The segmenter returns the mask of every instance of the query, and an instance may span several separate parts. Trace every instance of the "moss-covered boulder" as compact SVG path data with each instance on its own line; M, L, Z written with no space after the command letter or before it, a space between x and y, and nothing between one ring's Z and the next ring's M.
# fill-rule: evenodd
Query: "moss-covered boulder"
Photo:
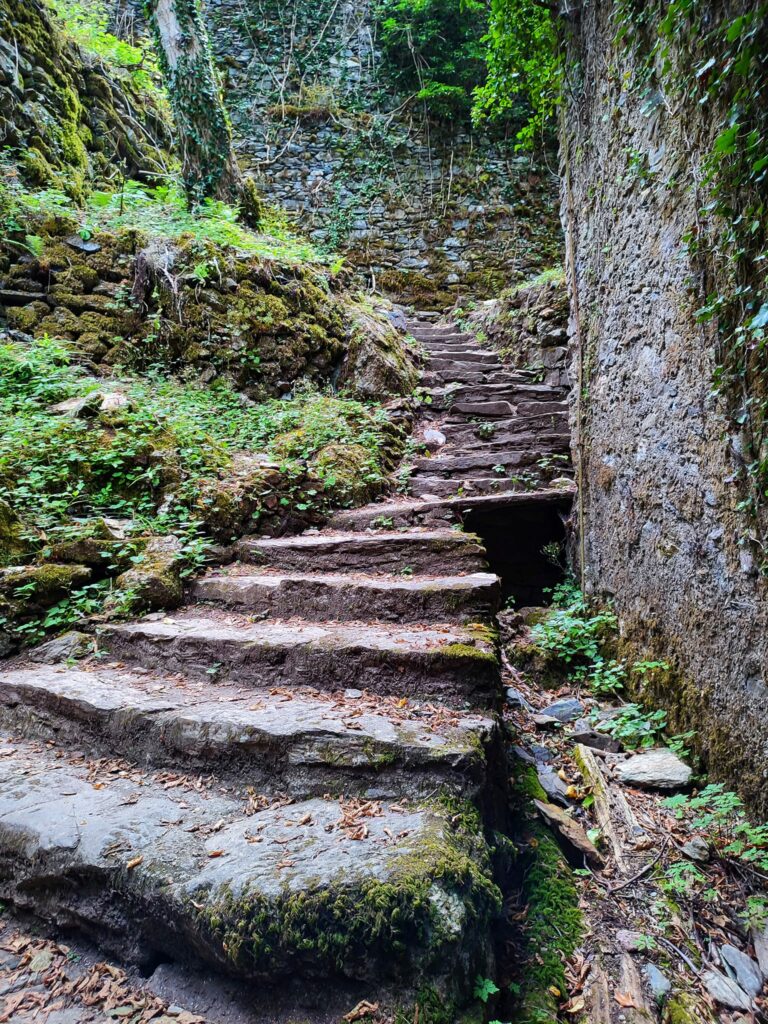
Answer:
M23 524L11 506L4 500L0 498L0 567L10 565L28 552L28 545L24 538L24 529Z
M405 330L398 329L383 309L377 309L361 301L348 303L347 310L349 321L349 344L339 372L338 383L354 396L364 399L375 399L410 394L417 385L419 377L416 352L407 345Z
M115 581L116 588L120 593L121 605L129 604L133 610L147 610L172 609L180 605L183 598L183 586L181 572L185 562L182 542L174 536L152 537L146 545L139 561L130 569L118 576Z

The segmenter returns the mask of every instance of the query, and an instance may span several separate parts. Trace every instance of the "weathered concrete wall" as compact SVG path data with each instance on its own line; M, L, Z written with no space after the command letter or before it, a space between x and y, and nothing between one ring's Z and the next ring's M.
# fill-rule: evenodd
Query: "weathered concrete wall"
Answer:
M577 303L572 302L571 338L576 347L573 419L575 454L581 470L586 585L593 594L614 601L628 646L670 660L676 671L652 695L672 710L674 726L698 729L700 749L712 769L743 789L765 813L768 808L768 600L747 539L750 525L737 507L743 496L736 481L739 440L723 402L712 395L716 358L714 330L696 323L694 312L702 303L696 271L687 253L683 235L696 223L696 188L712 112L659 99L651 111L631 88L637 66L623 79L630 52L615 53L614 3L600 0L584 7L569 45L570 76L562 194L563 219L572 234L567 269L575 273Z
M471 131L468 124L426 123L422 109L395 91L382 64L371 0L299 0L294 4L267 0L255 6L236 0L210 0L206 5L216 57L225 75L226 98L238 136L241 156L257 172L264 195L290 211L314 239L344 253L377 287L425 307L449 305L458 294L490 298L509 285L561 261L555 177L548 168L514 152L512 146Z

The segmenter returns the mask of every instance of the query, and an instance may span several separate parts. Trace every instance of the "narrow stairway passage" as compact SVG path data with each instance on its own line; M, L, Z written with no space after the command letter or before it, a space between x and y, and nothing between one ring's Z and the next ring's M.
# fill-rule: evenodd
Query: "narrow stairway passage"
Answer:
M502 894L487 837L509 826L506 751L498 714L503 696L494 621L503 597L538 592L545 581L532 571L541 541L559 539L571 499L563 389L533 384L464 334L420 323L412 328L428 350L425 372L429 398L414 440L431 452L414 460L409 494L339 513L325 529L281 538L246 537L235 546L233 561L211 569L191 586L185 608L101 628L94 653L75 663L51 663L47 645L7 664L0 676L3 794L0 800L0 896L45 922L84 933L106 952L139 966L174 960L259 985L248 1021L289 1020L287 1005L314 1024L337 1019L355 985L387 1006L405 1005L427 984L449 1005L470 1002L476 976L493 977ZM507 579L489 570L484 540L466 528L473 518L487 527ZM545 524L544 534L525 533L525 516Z

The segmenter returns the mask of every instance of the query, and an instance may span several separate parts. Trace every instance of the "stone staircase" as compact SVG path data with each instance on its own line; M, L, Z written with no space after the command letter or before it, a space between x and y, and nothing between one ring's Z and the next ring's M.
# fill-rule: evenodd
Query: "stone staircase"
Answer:
M200 976L239 979L247 994L248 1022L336 1021L364 998L409 1015L426 991L450 1007L469 1003L475 978L495 976L494 925L503 902L488 836L509 829L506 754L499 718L501 686L493 622L500 602L500 580L488 569L481 540L461 528L457 503L514 502L569 504L568 486L551 488L537 459L566 451L564 396L505 372L494 356L465 336L438 326L412 326L429 352L426 374L432 398L421 427L444 438L432 456L415 460L411 495L338 514L327 529L292 537L242 539L232 560L194 582L184 609L101 628L93 653L77 661L52 662L51 644L5 664L0 683L0 898L59 933L76 933L149 975L170 960ZM528 472L537 490L514 480L517 473Z
M423 345L426 354L424 379L426 406L421 437L430 455L413 460L409 492L420 498L441 498L507 494L511 492L540 491L556 478L561 481L571 476L566 388L533 382L531 372L506 370L494 351L482 348L473 335L459 332L455 327L415 318L409 324L410 333Z

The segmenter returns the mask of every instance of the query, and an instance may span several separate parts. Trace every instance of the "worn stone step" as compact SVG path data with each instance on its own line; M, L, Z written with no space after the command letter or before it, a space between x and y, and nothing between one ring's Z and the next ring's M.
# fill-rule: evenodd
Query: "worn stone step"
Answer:
M462 514L471 509L533 509L551 507L567 515L571 508L576 489L574 482L563 480L554 487L548 484L531 491L506 491L498 494L428 499L405 497L338 512L334 516L332 521L335 528L357 530L385 519L396 526L404 526L441 521L459 521Z
M443 399L450 402L477 402L504 401L514 405L535 401L545 403L562 401L562 391L549 385L525 383L512 379L509 383L495 384L468 385L455 389L446 389L443 395L438 389L432 392L433 404Z
M478 363L491 365L495 368L502 368L502 364L495 353L478 349L468 350L435 350L431 351L427 360L427 366L431 368L439 368L443 366L466 363Z
M275 693L222 683L215 686L163 674L133 672L92 661L76 667L39 665L0 672L0 724L30 738L64 741L106 754L118 754L143 764L174 767L178 771L207 774L213 770L220 779L244 781L261 791L303 798L326 793L412 795L429 792L439 783L455 793L481 800L486 780L486 763L499 755L497 726L492 718L466 714L429 704L379 697L356 690L326 694L306 688L281 688Z
M537 449L546 453L569 454L570 444L567 433L549 432L540 433L529 433L509 434L491 435L492 439L480 438L470 435L466 439L457 441L447 440L445 445L434 452L440 457L467 454L488 454L527 449Z
M196 600L213 602L251 612L265 613L278 617L299 616L316 621L368 620L400 622L430 622L475 621L495 615L500 599L499 578L493 574L477 573L460 576L398 578L335 574L246 574L231 571L205 576L193 585L192 592Z
M450 624L408 627L364 622L321 624L299 620L254 622L234 614L215 616L212 609L193 607L171 618L149 617L133 623L105 626L99 638L103 646L128 662L167 672L181 672L194 678L225 679L260 686L311 685L324 690L354 687L377 693L439 698L454 705L469 702L475 706L493 705L498 693L499 673L494 644L486 628Z
M569 434L567 411L561 410L555 414L551 413L513 417L507 420L488 423L463 419L455 422L445 421L440 428L449 443L470 445L478 442L485 443L489 441L517 443L518 437L536 434L540 431L567 439Z
M472 453L463 453L443 452L430 458L418 458L413 462L415 474L447 476L462 479L468 476L493 475L492 471L498 466L496 474L502 477L520 468L535 465L544 458L544 451L533 448L521 448L517 450L506 449L502 452L493 452L482 449Z
M536 486L545 486L543 476L537 468L525 468L519 475L524 478L517 481L507 475L496 475L480 476L481 471L474 471L479 475L456 478L422 475L413 476L409 482L410 492L415 496L427 495L431 497L467 497L505 492L511 490L524 490Z
M456 573L479 571L486 568L484 551L475 536L447 529L426 531L390 532L385 530L367 533L321 533L282 538L246 538L236 545L236 555L244 561L279 569L315 570L321 572L397 572L405 569L415 574L444 574L446 564Z
M477 384L482 383L504 383L509 381L509 374L503 370L486 372L476 368L471 370L465 369L458 370L454 367L447 367L443 370L427 371L422 374L420 383L423 388L440 388L453 383Z
M418 340L426 342L433 341L460 341L470 343L476 343L474 336L465 332L461 332L454 328L449 328L436 326L410 328L411 335Z
M474 970L491 973L490 928L501 901L493 884L484 837L451 827L450 812L417 804L314 799L287 805L187 783L155 777L118 761L124 773L102 762L14 737L0 745L0 898L19 910L85 935L107 953L151 969L160 960L205 961L228 975L266 983L296 976L328 986L338 976L368 982L370 996L394 978L404 987L440 979L459 997L470 997Z

